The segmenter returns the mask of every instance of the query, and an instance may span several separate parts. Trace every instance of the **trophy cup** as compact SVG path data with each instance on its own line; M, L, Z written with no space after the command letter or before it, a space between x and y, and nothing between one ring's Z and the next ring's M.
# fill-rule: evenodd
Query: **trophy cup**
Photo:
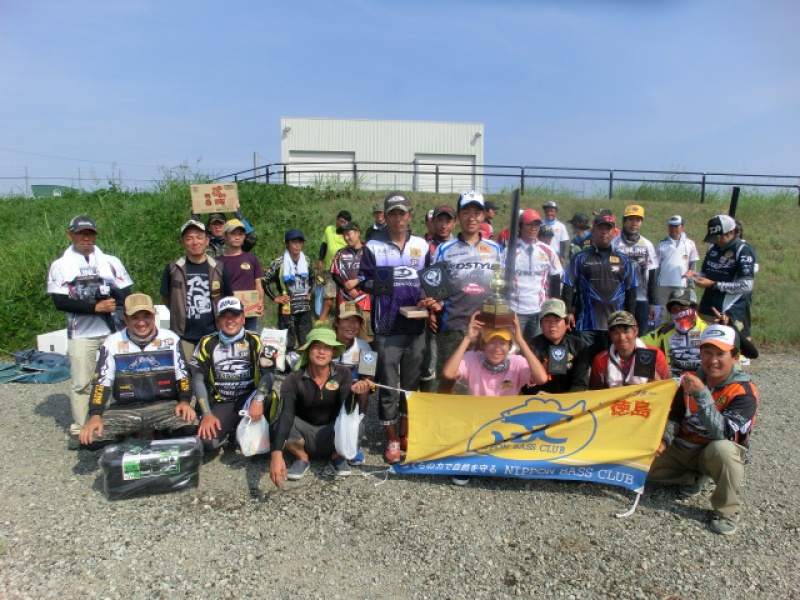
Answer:
M493 279L489 286L494 293L484 301L478 319L488 327L498 329L511 328L514 324L514 314L511 312L509 302L503 295L503 291L506 285L499 263L495 263L492 268L494 272Z

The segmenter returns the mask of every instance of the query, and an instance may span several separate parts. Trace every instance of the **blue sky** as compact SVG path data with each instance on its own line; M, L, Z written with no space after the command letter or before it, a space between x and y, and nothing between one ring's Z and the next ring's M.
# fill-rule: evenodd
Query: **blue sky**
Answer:
M800 35L800 4L795 0L729 1L691 0L466 0L221 2L187 1L66 2L2 0L0 4L0 78L4 91L0 114L0 177L21 177L26 166L32 183L74 183L80 168L86 186L91 178L103 181L118 170L128 186L159 176L159 169L188 164L192 170L218 174L251 167L255 151L265 163L279 161L281 116L484 122L486 163L639 169L671 169L800 175ZM0 179L0 193L25 186L20 179Z

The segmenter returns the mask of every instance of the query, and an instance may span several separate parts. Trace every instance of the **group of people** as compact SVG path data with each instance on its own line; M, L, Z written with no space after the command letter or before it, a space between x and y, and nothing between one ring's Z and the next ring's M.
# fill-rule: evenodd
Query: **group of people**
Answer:
M57 308L67 312L72 377L70 447L98 445L145 428L166 435L198 435L209 452L221 446L234 430L245 405L252 419L267 418L271 423L270 476L275 485L303 478L313 457L329 460L335 476L344 476L365 459L361 450L348 461L336 451L333 425L342 406L365 415L371 390L377 385L378 418L386 436L384 460L399 463L408 445L407 394L416 390L449 393L455 388L479 396L578 392L681 376L681 386L650 475L652 480L679 484L686 495L698 494L707 476L714 480L712 531L727 534L736 530L743 465L759 395L738 363L740 349L753 358L758 352L749 340L749 305L757 262L754 249L735 235L736 221L724 214L710 219L705 242L711 245L699 271L696 245L686 237L683 218L676 214L667 222L667 236L656 247L639 233L645 215L642 205L627 206L618 230L616 217L607 209L591 218L579 213L570 220L572 238L558 218L558 206L551 200L542 206L545 219L533 208L520 211L516 247L508 248L510 235L485 226L495 208L476 191L460 193L455 206L439 205L426 213L424 237L411 233L412 203L409 195L398 190L373 207L374 223L364 233L346 210L325 231L316 262L306 255L303 231L291 228L284 235L285 252L264 269L247 247L248 225L241 219L212 214L206 224L194 217L179 229L184 255L164 266L161 282L162 303L170 307L170 331L157 328L152 298L131 291L133 283L121 262L95 246L98 228L89 216L76 217L69 224L70 247L51 267L47 286ZM274 363L257 334L267 298L278 306L277 328L287 330L287 347L297 352L295 370L282 381L279 399L273 396ZM510 327L487 322L484 305L496 288L496 276L513 250L515 267L507 299L514 319ZM444 298L427 294L422 282L426 272L440 263L451 288ZM257 292L259 302L248 318L237 291ZM362 357L377 354L375 374L360 374ZM694 288L705 290L698 304ZM294 459L287 468L284 452Z

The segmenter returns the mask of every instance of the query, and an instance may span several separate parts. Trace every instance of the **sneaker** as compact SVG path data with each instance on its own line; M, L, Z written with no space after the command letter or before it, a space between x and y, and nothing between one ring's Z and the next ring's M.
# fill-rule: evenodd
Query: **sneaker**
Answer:
M301 480L310 468L310 463L297 458L287 472L287 479L291 481L296 481Z
M466 486L469 482L471 478L470 476L453 476L452 478L452 482L454 485L461 486Z
M714 515L709 522L709 528L715 533L722 535L731 535L737 532L738 526L739 514L735 514L729 517Z
M348 461L351 466L359 466L363 465L365 461L365 457L362 451L359 449L354 457Z
M330 461L330 465L333 469L335 477L345 477L351 475L351 471L349 467L348 462L342 455Z
M401 436L400 439L400 450L403 452L407 452L408 444L408 440L407 436Z
M391 440L387 442L384 455L386 461L391 464L397 463L401 462L401 448L399 440Z
M709 477L704 475L700 475L694 484L680 486L678 492L679 499L689 499L700 495L705 484L710 481Z

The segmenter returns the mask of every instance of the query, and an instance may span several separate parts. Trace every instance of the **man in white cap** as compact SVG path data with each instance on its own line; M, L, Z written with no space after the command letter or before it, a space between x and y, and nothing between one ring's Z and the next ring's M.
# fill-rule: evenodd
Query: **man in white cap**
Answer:
M695 270L699 257L695 243L689 239L684 231L685 221L681 215L673 215L667 220L668 234L656 247L656 253L658 261L656 299L661 310L660 320L662 324L670 321L670 317L667 304L671 294L674 292L681 293L689 284L686 273Z
M195 412L190 405L191 396L187 370L178 336L169 330L159 330L156 326L156 317L153 302L149 296L138 293L127 296L124 305L124 319L126 328L109 336L101 347L90 397L88 422L81 429L79 439L82 446L114 441L120 436L145 431L162 431L170 435L194 435Z
M745 327L747 313L753 287L756 259L752 248L735 235L736 224L734 219L727 215L717 215L708 221L707 234L703 242L711 244L705 257L699 274L689 271L687 277L694 277L695 286L705 289L698 308L699 315L708 322L713 322L718 318L713 309L729 317L743 336L749 336L750 332Z
M52 263L48 274L47 292L52 298L56 308L67 313L67 329L71 376L71 408L73 421L70 426L69 449L77 450L79 446L78 435L86 422L89 404L89 389L97 362L97 352L108 335L122 329L124 323L115 315L130 292L133 282L124 266L116 257L103 253L95 244L98 230L95 221L87 216L79 216L71 219L67 233L71 243L60 258Z
M647 480L681 486L678 492L683 499L700 495L707 477L714 481L715 487L710 499L713 512L709 525L712 532L729 536L737 531L740 512L740 490L743 479L749 438L756 416L759 399L758 391L748 375L736 367L739 353L737 334L731 327L715 324L705 329L700 336L700 368L695 375L687 374L683 375L680 389L676 395L661 442Z
M558 207L556 202L551 200L546 202L542 205L544 218L543 221L543 226L549 226L553 232L553 237L549 243L551 247L562 260L566 257L570 240L570 236L565 224L557 220Z
M207 452L216 450L223 444L230 433L235 431L240 419L239 413L255 389L260 391L251 402L251 416L260 418L264 413L264 402L269 399L273 380L273 374L267 362L261 360L262 344L258 335L245 329L245 319L243 305L237 297L229 296L219 300L217 308L217 331L202 338L197 345L191 360L193 389L201 416L198 434Z

